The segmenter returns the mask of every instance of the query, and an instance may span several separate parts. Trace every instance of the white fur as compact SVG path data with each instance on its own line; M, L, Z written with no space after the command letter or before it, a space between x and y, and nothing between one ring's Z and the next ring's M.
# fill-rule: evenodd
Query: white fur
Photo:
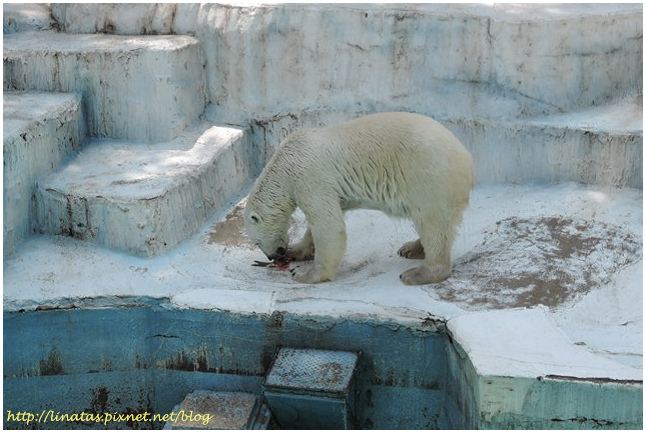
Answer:
M300 131L290 135L279 146L256 182L248 198L243 221L250 237L270 259L285 255L295 260L308 260L314 256L314 262L291 269L295 280L306 283L316 283L333 279L345 250L346 236L343 211L360 208L380 210L391 216L411 219L421 239L403 245L399 252L403 257L424 259L422 265L404 272L400 277L405 284L422 284L442 281L451 274L450 250L473 184L472 156L451 133L436 121L424 116L408 113L381 113L361 117L340 126ZM288 220L297 207L301 208L308 221L308 229L303 239L297 244L288 247Z

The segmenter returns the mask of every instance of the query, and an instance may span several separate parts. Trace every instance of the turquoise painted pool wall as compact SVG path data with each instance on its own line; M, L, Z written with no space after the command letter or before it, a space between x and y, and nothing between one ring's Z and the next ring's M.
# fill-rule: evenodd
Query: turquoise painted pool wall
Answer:
M569 377L514 377L492 376L479 374L464 350L449 336L447 355L446 411L449 425L457 429L626 429L643 429L643 386L641 382L601 380L595 379L588 380Z
M187 394L196 389L237 390L260 394L262 381L279 346L362 351L357 390L357 428L396 429L506 429L510 428L541 429L641 429L643 425L643 386L641 382L586 381L573 378L545 377L531 378L487 376L478 373L468 356L440 323L423 321L407 326L368 319L345 320L319 316L301 316L277 312L271 315L237 315L224 312L174 309L169 303L150 300L124 301L124 306L116 308L54 310L4 313L4 388L3 427L11 428L161 428L163 423L146 422L110 423L106 425L78 422L56 422L38 425L8 419L8 415L26 412L61 416L65 414L162 414L169 413Z
M508 429L521 427L527 429L643 429L643 401L641 384L591 382L572 380L545 378L516 378L483 376L477 381L479 416L477 429Z
M358 428L401 429L450 428L444 408L446 376L446 335L434 325L420 322L418 326L412 327L369 320L357 321L276 313L270 316L233 314L200 310L175 310L164 304L152 302L119 308L54 310L4 314L4 411L3 424L5 428L32 428L23 422L7 420L7 413L51 411L57 415L85 412L119 414L167 413L191 391L197 389L237 390L260 393L261 382L279 346L310 348L354 350L362 352L358 383ZM57 422L35 427L44 428L161 428L162 423L111 423L106 426L77 422Z

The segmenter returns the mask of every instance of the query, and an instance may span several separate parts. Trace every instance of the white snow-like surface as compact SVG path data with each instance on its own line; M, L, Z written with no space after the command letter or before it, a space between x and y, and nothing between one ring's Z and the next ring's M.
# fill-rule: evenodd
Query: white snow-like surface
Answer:
M188 130L171 142L153 144L94 139L62 169L38 180L32 204L38 225L45 233L64 234L122 251L144 256L160 255L198 231L216 210L228 206L228 200L243 191L253 176L247 150L248 137L243 130L202 123Z
M531 309L474 313L449 320L449 326L455 338L469 355L476 369L481 375L504 376L537 377L553 376L560 377L595 378L608 378L618 380L642 380L642 370L594 354L584 347L571 343L563 330L556 326L548 311L542 308Z
M241 227L240 208L233 208L226 220L222 214L199 233L166 255L155 258L140 258L95 247L70 238L39 236L26 241L4 263L4 310L33 309L39 306L116 306L130 303L137 298L167 298L178 308L213 309L245 314L283 311L308 315L414 323L429 316L448 320L448 326L472 357L472 362L482 373L592 377L626 380L641 379L643 350L642 191L627 189L602 189L574 184L551 186L483 185L475 189L459 236L454 245L455 274L459 273L459 259L486 243L500 221L510 218L526 219L548 217L589 221L598 230L609 226L630 234L630 242L639 243L639 252L627 252L633 262L612 268L610 278L597 280L583 290L574 290L547 306L540 302L520 309L511 298L501 297L497 305L458 297L452 300L443 296L436 285L403 286L397 275L416 264L395 254L401 244L416 237L410 222L391 219L375 211L356 211L347 213L348 247L336 281L315 285L294 283L288 272L250 266L256 260L266 260L260 251L248 243ZM294 237L305 230L302 214L296 213L292 230Z
M186 178L204 169L204 165L218 156L231 142L242 139L243 133L240 129L200 124L183 134L179 139L162 143L144 143L103 139L94 140L81 151L69 164L40 182L57 191L70 191L90 197L117 197L123 200L152 199L165 194L177 183L186 182Z

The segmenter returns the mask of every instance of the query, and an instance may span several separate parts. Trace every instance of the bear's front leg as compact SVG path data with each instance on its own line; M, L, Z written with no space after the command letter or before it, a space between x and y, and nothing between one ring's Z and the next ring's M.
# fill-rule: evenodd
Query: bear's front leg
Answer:
M288 246L287 251L287 256L291 259L295 261L305 261L312 260L314 257L315 250L310 227L308 226L307 230L300 242Z
M333 280L335 276L345 251L346 241L346 233L343 213L339 207L338 209L327 209L324 215L309 215L304 211L307 217L315 251L314 256L314 261L309 263L302 263L297 265L290 270L295 281L310 284Z

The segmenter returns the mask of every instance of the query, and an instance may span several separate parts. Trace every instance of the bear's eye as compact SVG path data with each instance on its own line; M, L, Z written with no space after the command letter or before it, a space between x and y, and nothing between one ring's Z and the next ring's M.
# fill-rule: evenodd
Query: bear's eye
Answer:
M252 215L251 218L253 222L257 223L259 222L259 218L255 215Z

